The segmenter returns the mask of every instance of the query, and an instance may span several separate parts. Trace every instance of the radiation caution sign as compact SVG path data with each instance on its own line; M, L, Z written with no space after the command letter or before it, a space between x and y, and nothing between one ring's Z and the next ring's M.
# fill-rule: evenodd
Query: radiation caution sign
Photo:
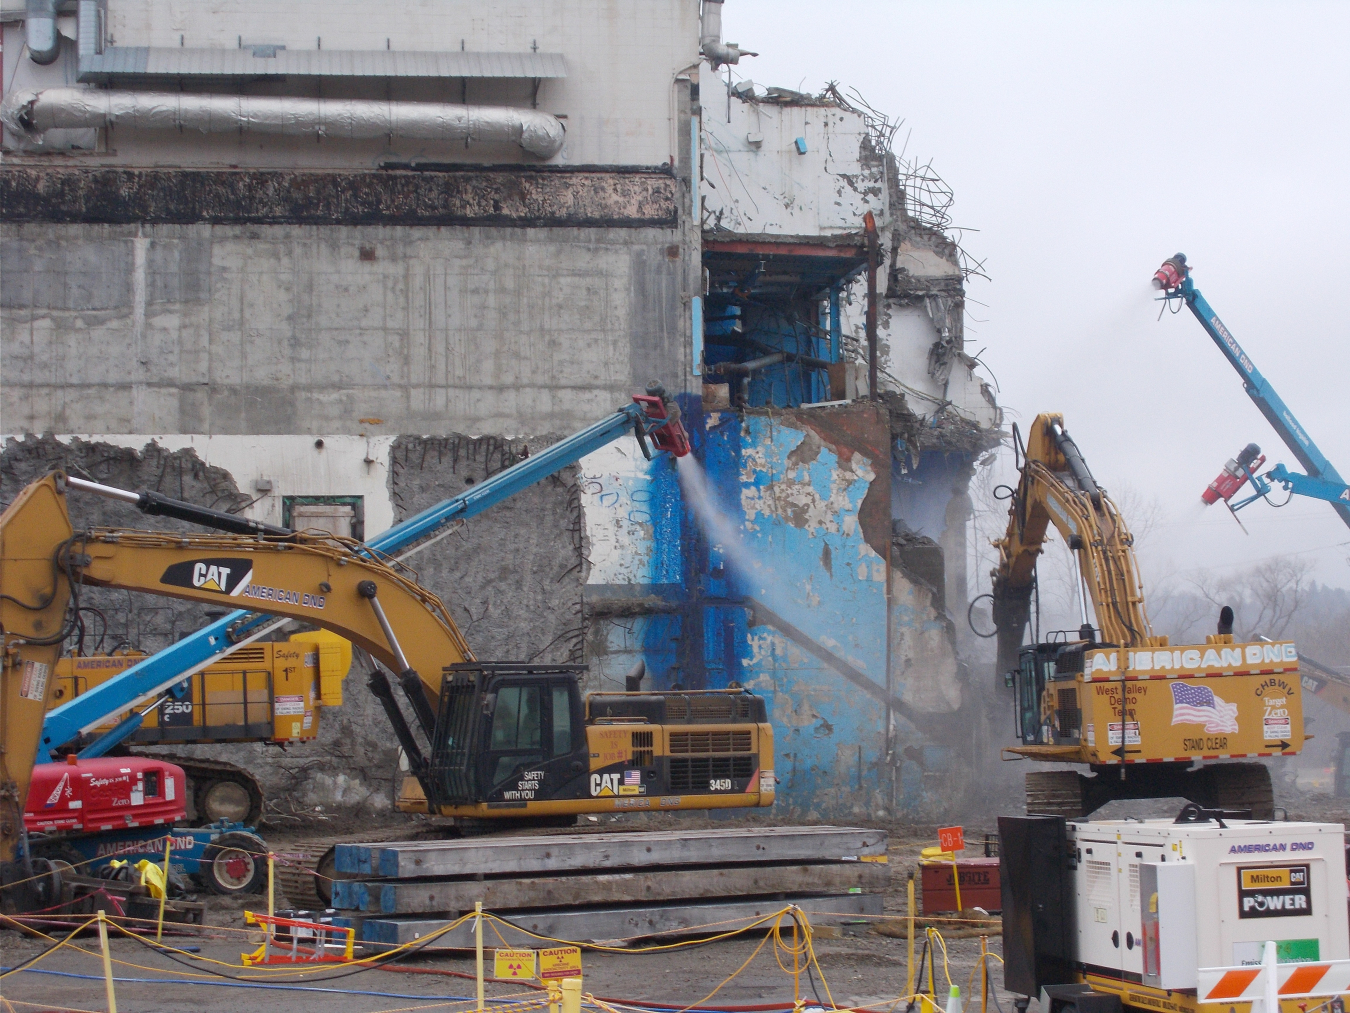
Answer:
M539 950L540 962L539 977L544 980L578 977L582 974L581 952L579 947L570 946Z
M500 979L522 979L531 980L536 977L536 951L529 949L496 949L494 957L494 977Z

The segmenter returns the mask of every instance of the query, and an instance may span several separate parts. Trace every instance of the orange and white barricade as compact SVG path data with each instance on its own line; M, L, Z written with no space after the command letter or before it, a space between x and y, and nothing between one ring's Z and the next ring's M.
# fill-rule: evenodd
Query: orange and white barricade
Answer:
M245 965L315 962L350 962L353 958L355 929L324 923L244 912L246 924L263 928L266 934L262 945L254 953L241 955ZM290 930L279 933L277 929Z
M1264 1003L1262 1013L1277 1013L1279 1000L1316 996L1329 996L1350 993L1350 960L1316 961L1293 963L1277 963L1275 942L1265 942L1263 964L1234 967L1198 968L1197 1000L1202 1003L1228 1003L1260 1000Z

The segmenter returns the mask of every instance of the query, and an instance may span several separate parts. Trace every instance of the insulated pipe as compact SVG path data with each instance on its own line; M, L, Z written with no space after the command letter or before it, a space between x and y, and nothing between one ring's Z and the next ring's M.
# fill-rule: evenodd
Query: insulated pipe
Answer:
M722 8L723 0L703 0L700 29L700 42L701 52L715 68L724 64L737 64L742 56L756 56L756 53L742 50L734 44L723 44L722 39Z
M747 374L782 362L794 362L812 370L825 370L832 364L828 360L783 351L766 354L741 363L723 362L708 367L708 372L714 374L720 373Z
M19 90L6 96L0 108L0 119L12 130L32 135L58 128L103 128L121 124L136 129L196 130L205 133L232 133L243 131L285 135L318 135L332 139L379 139L390 137L419 140L511 143L544 160L560 152L566 135L562 123L551 114L519 108L420 102L101 90L89 88L53 88L40 90Z
M785 361L788 355L782 351L768 354L740 363L719 363L710 368L710 372L722 372L745 375Z
M57 30L56 20L57 14L57 0L27 0L25 20L25 36L31 59L41 65L49 65L58 58L60 50L60 36Z

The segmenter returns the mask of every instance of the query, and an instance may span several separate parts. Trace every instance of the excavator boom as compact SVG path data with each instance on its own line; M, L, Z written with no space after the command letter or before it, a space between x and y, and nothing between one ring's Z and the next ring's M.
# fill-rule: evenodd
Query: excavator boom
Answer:
M0 684L0 881L19 848L24 830L23 816L46 705L56 682L51 675L68 631L65 627L72 575L56 563L56 551L71 540L73 532L61 493L52 477L24 488L0 516L0 621L5 637Z
M1090 765L1094 777L1062 769L1027 774L1028 811L1077 818L1113 799L1181 796L1220 809L1248 809L1259 818L1270 818L1274 803L1268 769L1258 764L1222 763L1191 770L1193 762L1296 754L1303 746L1302 692L1294 643L1235 644L1230 609L1220 616L1220 629L1201 645L1170 648L1167 636L1154 635L1146 612L1132 538L1114 503L1094 478L1058 414L1042 414L1033 421L1010 506L1007 532L997 543L1000 564L992 573L999 670L1013 691L1019 745L1007 751L1030 759ZM1077 634L1052 634L1046 642L1024 645L1037 562L1051 524L1074 553L1077 561L1082 625Z
M1003 673L1014 669L1030 616L1030 602L1035 583L1036 565L1052 523L1076 557L1082 588L1097 618L1102 640L1123 646L1142 646L1154 642L1151 627L1145 610L1131 535L1113 502L1095 480L1075 443L1064 428L1061 414L1041 414L1033 421L1028 437L1019 482L1011 498L1007 533L995 543L1001 557L993 575L993 610L998 633L998 670ZM1090 626L1085 610L1083 623Z
M476 515L591 452L631 432L645 455L652 456L648 440L657 451L679 456L689 453L688 436L682 425L678 406L655 381L646 391L610 415L456 495L430 507L374 537L353 552L375 560L414 553L451 530L453 525ZM50 752L131 707L221 660L226 655L278 628L284 620L274 618L282 613L265 600L235 598L236 609L74 699L52 709L43 728L42 747ZM153 494L120 490L72 478L70 484L85 491L132 503L145 512L178 518L234 532L291 539L293 532ZM123 738L134 731L134 722L118 734Z
M55 680L49 678L66 634L64 619L83 586L113 587L227 606L246 602L271 614L318 624L358 644L399 677L423 732L430 738L443 667L474 659L443 603L415 581L407 568L384 562L357 543L320 534L261 539L244 535L163 533L102 529L74 533L65 501L66 477L57 471L25 488L0 518L0 615L5 632L3 740L0 831L0 862L14 857L47 699Z

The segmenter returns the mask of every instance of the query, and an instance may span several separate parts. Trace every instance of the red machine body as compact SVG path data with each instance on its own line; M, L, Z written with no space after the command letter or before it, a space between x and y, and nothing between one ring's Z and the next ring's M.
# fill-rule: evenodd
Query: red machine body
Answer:
M182 768L166 761L135 757L105 757L69 763L45 763L34 766L24 820L28 832L72 832L109 830L173 823L186 818L186 777Z
M1189 272L1189 268L1184 254L1179 253L1167 259L1155 273L1152 280L1153 288L1169 293L1181 286Z
M640 406L648 419L654 422L668 421L648 434L657 449L670 452L674 457L682 457L688 454L690 450L689 437L680 420L680 412L678 406L673 401L654 394L633 396L633 401Z
M1221 500L1226 502L1247 482L1249 475L1255 472L1265 461L1265 456L1260 454L1260 448L1255 444L1248 444L1235 459L1230 459L1216 478L1202 493L1202 500L1209 506Z

